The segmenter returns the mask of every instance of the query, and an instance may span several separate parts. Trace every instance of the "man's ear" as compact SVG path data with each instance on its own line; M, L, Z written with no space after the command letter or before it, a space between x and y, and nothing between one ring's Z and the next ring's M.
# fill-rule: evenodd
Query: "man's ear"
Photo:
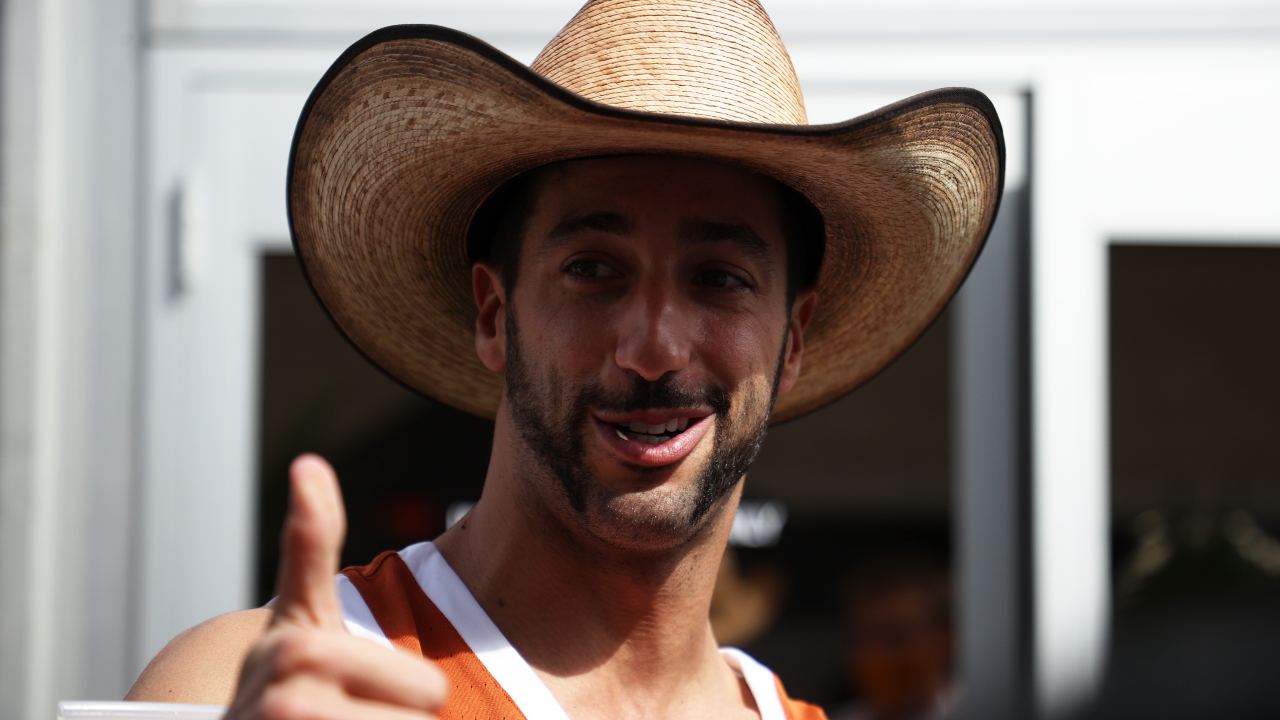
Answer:
M798 380L801 368L804 345L804 333L814 314L818 300L816 290L810 288L798 291L792 306L786 339L787 346L782 371L779 378L778 396L788 393Z
M502 372L505 368L505 312L506 298L500 270L487 262L478 262L473 265L472 273L473 296L478 310L475 323L475 349L480 360L491 372Z

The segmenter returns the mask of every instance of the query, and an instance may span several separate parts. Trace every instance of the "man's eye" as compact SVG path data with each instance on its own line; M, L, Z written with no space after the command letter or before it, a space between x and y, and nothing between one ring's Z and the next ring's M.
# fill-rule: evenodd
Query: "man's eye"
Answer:
M619 273L607 263L598 259L581 258L567 262L563 268L563 272L576 278L587 279L602 279L618 277Z
M699 272L695 278L695 283L707 287L719 289L741 289L750 287L749 283L742 278L728 271L719 269L708 269Z

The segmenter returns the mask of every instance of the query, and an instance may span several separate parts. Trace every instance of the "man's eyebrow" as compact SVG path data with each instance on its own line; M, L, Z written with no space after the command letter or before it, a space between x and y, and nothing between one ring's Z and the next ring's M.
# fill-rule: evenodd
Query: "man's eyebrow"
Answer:
M746 224L703 220L690 220L681 224L680 235L682 241L693 244L714 243L731 243L741 248L757 259L769 264L773 263L768 244L753 228Z
M585 230L593 230L618 235L628 235L632 230L632 224L629 218L621 213L612 211L591 211L570 216L557 223L547 234L547 240L554 245Z

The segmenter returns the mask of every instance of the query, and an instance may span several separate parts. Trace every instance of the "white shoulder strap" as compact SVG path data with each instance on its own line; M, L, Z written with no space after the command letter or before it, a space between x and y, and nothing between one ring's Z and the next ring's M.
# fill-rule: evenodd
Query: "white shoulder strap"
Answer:
M425 542L405 548L400 555L428 597L451 624L492 676L502 687L528 720L569 720L568 716L541 679L490 619L465 585L431 542Z
M391 648L392 644L383 632L363 598L352 582L344 574L338 574L337 579L338 596L341 609L347 629L352 635L372 640L386 647Z
M741 674L754 698L762 720L787 720L773 672L746 653L736 648L721 648L721 654L731 666Z

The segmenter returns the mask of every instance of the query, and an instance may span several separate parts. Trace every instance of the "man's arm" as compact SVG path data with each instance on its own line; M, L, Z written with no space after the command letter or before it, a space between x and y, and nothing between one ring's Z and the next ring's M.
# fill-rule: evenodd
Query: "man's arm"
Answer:
M226 720L429 720L442 705L448 685L442 673L423 658L390 649L346 632L335 580L345 528L345 514L338 484L331 467L317 456L302 456L290 468L290 505L282 538L282 555L277 584L278 595L271 608L221 615L178 636L151 662L128 695L130 700L229 704Z
M139 701L229 705L234 694L241 667L248 653L265 631L271 618L271 610L261 608L230 613L213 618L178 635L150 662L129 691L126 700Z

